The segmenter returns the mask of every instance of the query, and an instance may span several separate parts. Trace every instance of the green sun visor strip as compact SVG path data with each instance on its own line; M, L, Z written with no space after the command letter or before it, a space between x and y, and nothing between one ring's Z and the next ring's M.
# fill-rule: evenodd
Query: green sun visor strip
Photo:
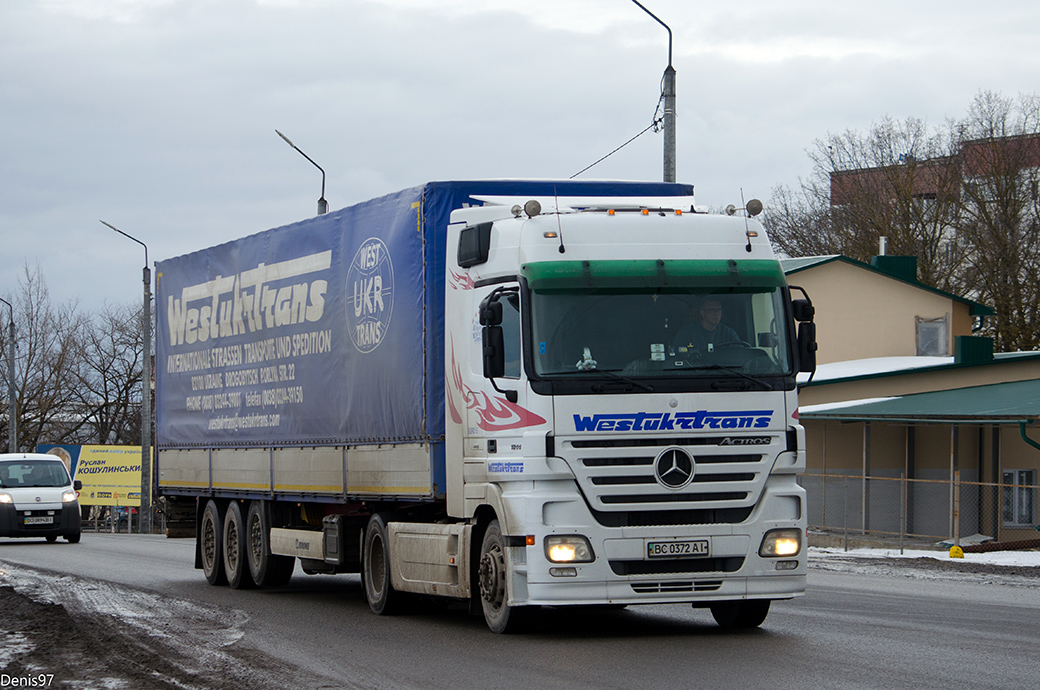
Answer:
M528 263L521 266L521 272L531 289L539 291L598 288L717 288L721 287L774 288L786 285L784 274L778 261L774 260L622 260L556 261Z

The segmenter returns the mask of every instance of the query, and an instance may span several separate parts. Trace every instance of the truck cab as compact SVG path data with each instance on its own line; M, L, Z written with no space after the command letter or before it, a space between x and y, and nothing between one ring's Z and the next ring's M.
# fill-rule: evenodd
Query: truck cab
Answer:
M501 542L493 559L482 546L480 593L489 622L508 618L516 607L535 605L687 602L711 608L718 620L745 625L761 623L771 600L800 596L805 591L805 495L794 476L805 467L804 431L797 421L796 373L812 358L807 335L800 350L790 289L762 229L753 218L697 214L686 199L542 199L487 199L497 205L455 211L449 231L446 301L447 497L449 515L470 520L493 514Z

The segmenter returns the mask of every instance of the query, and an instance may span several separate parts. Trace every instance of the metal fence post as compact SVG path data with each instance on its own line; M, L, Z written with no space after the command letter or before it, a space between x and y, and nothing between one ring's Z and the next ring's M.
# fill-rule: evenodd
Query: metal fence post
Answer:
M960 471L954 472L954 484L953 489L954 493L953 510L953 518L954 534L952 535L954 540L954 546L960 547L960 538L959 534L960 530L960 504L961 496Z
M848 493L847 480L848 478L846 474L843 478L843 518L844 540L844 548L846 552L849 550L848 535L848 522L847 501Z
M906 516L907 512L906 499L906 472L900 474L900 531L899 540L900 554L903 555L904 551L904 536L906 529Z

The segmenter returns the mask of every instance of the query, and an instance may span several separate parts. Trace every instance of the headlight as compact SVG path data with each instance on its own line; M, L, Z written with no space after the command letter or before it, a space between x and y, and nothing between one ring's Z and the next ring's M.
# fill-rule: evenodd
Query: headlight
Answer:
M763 539L759 552L761 557L791 557L800 554L802 533L800 529L778 529L767 532Z
M546 537L545 542L545 550L546 556L550 562L559 563L575 563L592 562L595 558L591 545L586 537L575 535L563 536L555 535Z
M13 499L11 495L6 493L0 493L0 504L8 504L13 503Z
M65 491L62 495L62 503L71 503L77 499L77 495L75 491Z

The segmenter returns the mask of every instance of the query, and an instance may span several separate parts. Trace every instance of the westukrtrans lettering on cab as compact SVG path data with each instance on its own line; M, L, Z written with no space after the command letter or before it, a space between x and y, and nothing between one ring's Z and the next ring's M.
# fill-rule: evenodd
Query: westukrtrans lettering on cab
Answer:
M724 411L714 412L703 410L694 412L666 413L644 413L598 414L588 416L573 414L575 430L580 432L599 431L623 432L628 431L664 431L710 429L761 429L770 427L773 411Z

